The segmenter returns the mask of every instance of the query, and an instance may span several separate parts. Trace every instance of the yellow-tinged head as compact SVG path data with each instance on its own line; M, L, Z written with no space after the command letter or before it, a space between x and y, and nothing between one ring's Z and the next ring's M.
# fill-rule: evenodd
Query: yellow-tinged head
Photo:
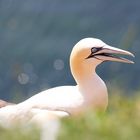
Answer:
M83 71L83 73L86 69L86 71L95 69L97 65L105 61L114 61L126 63L135 63L132 61L117 55L126 55L134 57L134 56L131 52L120 49L113 47L110 46L105 43L99 39L93 38L86 38L81 40L74 46L74 47L71 53L70 59L70 63L72 72L72 74L74 70L77 74L78 71Z

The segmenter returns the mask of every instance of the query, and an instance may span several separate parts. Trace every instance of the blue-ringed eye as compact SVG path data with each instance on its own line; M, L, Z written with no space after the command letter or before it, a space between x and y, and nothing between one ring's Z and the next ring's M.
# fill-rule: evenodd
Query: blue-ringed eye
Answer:
M91 50L92 53L95 53L102 49L103 48L99 48L93 47Z

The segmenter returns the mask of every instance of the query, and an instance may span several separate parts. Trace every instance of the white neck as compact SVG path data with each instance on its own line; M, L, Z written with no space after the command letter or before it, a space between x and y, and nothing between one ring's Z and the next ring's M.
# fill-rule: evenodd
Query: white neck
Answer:
M72 74L76 81L78 85L80 92L83 94L85 102L85 105L90 107L94 107L96 109L100 109L100 108L104 110L106 109L108 102L108 98L107 89L105 84L101 78L97 75L95 71L96 67L96 64L94 65L89 62L89 65L88 62L84 62L80 63L81 62L74 60L74 61L72 60L70 61L71 69Z

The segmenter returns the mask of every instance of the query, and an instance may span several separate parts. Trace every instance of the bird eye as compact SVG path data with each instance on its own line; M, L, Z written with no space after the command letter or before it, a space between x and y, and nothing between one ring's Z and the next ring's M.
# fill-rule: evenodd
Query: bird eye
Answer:
M103 47L99 48L93 47L91 50L92 53L95 53L101 50L102 48Z

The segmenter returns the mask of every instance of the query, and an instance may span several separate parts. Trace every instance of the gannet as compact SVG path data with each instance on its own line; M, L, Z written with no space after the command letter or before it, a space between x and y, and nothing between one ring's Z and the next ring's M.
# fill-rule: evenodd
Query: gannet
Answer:
M4 119L10 120L14 120L25 118L28 120L34 119L32 120L38 120L39 113L46 117L50 115L55 115L59 117L67 116L71 114L72 115L85 111L88 107L92 108L96 110L97 109L106 110L108 103L108 93L107 88L103 80L97 75L96 71L96 67L103 62L108 61L114 61L126 63L134 63L134 62L117 55L126 55L134 57L134 56L131 52L116 48L109 45L103 42L102 40L94 38L86 38L79 41L73 48L70 57L70 66L71 72L77 84L78 85L72 86L61 86L49 89L41 92L22 102L16 105L8 106L4 107L0 109L0 120L2 123Z

